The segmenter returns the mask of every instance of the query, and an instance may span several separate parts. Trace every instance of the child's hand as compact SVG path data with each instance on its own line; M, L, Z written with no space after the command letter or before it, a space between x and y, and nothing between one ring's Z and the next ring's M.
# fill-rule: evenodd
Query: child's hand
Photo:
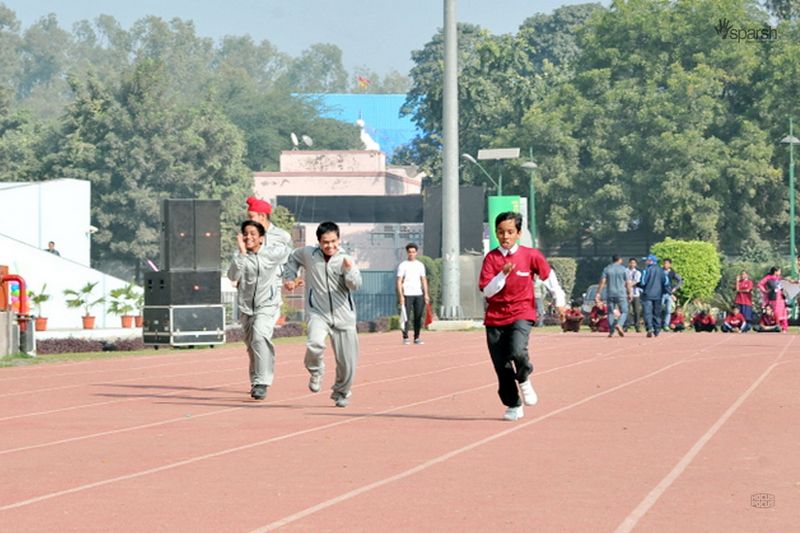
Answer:
M503 267L503 272L506 276L507 275L513 270L514 266L513 262L508 261Z
M247 252L244 241L244 237L241 233L237 233L237 245L239 250L241 254L246 254Z
M349 257L345 257L343 260L342 264L343 272L347 272L351 269L353 264Z

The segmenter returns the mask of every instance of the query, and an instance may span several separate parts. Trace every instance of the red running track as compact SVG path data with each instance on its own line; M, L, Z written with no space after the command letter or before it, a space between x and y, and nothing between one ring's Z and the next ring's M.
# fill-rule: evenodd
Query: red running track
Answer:
M278 345L277 379L264 403L249 399L244 348L171 352L161 355L0 370L0 531L208 532L303 531L663 531L776 532L797 531L800 505L800 394L800 342L796 335L667 333L651 340L635 334L613 339L591 334L533 334L531 339L534 380L541 401L518 422L505 422L482 332L427 333L425 346L402 346L399 333L362 335L362 356L350 407L335 408L326 391L314 395L307 390L302 344ZM324 386L330 387L333 371L331 356Z

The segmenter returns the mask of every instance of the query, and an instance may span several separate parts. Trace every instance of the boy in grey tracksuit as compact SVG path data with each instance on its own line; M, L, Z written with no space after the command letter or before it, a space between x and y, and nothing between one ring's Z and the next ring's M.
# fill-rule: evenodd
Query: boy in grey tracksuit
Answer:
M316 230L319 246L308 246L296 249L291 253L283 274L285 287L290 290L305 284L305 297L308 326L305 361L305 365L310 374L309 389L313 392L319 392L325 368L323 357L326 336L331 336L336 365L336 377L331 396L338 407L347 407L359 353L359 346L356 328L356 314L351 291L357 290L362 284L360 271L351 257L339 249L340 239L338 226L332 222L322 222ZM305 270L305 281L296 279L301 265Z
M273 383L275 351L272 337L281 302L280 287L274 283L276 272L285 262L290 252L290 247L285 240L277 238L273 239L260 223L249 220L242 223L241 232L237 237L239 250L228 269L228 279L237 283L239 311L249 358L249 371L251 386L251 397L261 401L266 395L266 388Z

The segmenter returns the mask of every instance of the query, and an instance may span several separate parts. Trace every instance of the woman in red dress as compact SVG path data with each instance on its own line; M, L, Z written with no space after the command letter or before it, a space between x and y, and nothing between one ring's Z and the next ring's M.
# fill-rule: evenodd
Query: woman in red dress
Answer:
M788 314L781 284L781 269L778 267L772 267L767 275L759 282L758 287L761 292L763 304L771 306L777 321L782 331L784 332L788 331Z

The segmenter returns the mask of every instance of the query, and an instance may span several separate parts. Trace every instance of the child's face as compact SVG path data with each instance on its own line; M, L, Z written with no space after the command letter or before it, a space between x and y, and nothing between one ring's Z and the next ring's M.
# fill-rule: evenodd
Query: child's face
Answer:
M503 220L496 228L496 237L501 246L505 249L510 250L518 240L520 235L514 220Z
M338 235L334 231L330 231L321 235L319 239L319 244L321 249L326 256L331 257L336 254L339 249L340 245L340 239Z
M243 233L245 248L249 251L254 251L258 250L263 242L263 237L259 233L258 229L253 226L246 226L242 233Z

